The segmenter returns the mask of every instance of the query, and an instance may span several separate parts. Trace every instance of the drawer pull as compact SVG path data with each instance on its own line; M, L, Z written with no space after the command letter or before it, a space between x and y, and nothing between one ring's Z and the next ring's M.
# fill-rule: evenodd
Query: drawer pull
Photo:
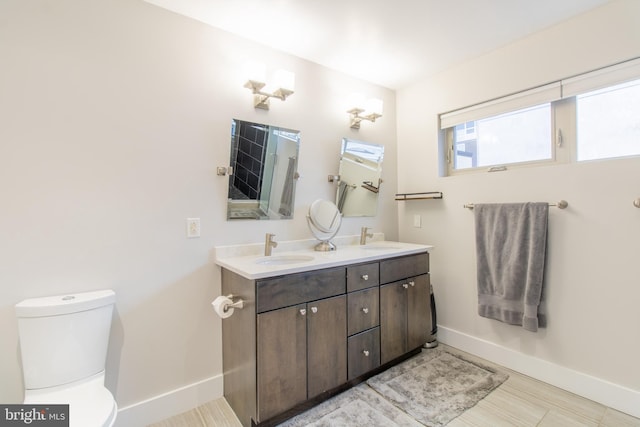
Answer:
M365 274L361 276L363 280L367 281L369 278L368 274Z
M368 314L369 310L369 309L365 307L366 308L362 308L362 310L364 314Z
M414 281L410 281L409 283L413 288L415 286L415 282Z
M365 357L368 357L369 356L369 352L368 350L364 350L363 353Z
M405 283L405 284L402 285L404 289L408 289L409 285Z
M304 315L302 316L306 315L306 309L300 309L299 311L301 315Z
M318 308L314 306L315 307L311 307L312 314L313 312L314 314L317 313L318 309Z

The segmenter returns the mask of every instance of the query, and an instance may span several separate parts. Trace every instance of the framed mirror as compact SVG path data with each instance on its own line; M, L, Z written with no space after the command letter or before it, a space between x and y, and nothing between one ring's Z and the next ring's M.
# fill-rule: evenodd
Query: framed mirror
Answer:
M296 180L298 176L297 169L300 139L300 131L263 124L233 119L231 126L231 146L230 163L232 170L229 180L227 215L227 220L248 219L255 220L278 219L293 219Z
M375 216L377 212L378 194L381 183L382 165L384 154L384 146L355 140L343 137L339 171L340 178L336 196L336 205L344 217L352 217Z

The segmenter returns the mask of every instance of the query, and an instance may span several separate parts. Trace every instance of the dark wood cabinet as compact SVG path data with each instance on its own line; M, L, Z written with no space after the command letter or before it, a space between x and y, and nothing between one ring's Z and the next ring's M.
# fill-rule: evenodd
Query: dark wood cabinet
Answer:
M307 338L306 303L295 306L289 307L263 313L257 315L257 405L258 419L268 419L306 400L307 396Z
M398 357L406 352L407 348L407 329L408 315L407 317L408 305L407 290L404 288L405 282L402 281L380 286L380 293L381 301L380 312L382 325L381 332L381 362L385 363Z
M346 382L347 378L347 325L346 296L342 295L307 304L307 357L308 387L307 398L312 398L323 392L330 390Z
M431 317L429 298L429 274L419 276L380 286L381 358L381 363L386 363L426 343L429 337L429 329Z
M407 315L407 351L424 345L430 337L431 323L430 284L430 274L424 274L410 279L407 297L408 302Z
M323 392L343 384L347 379L347 369L346 296L343 295L257 314L257 400L258 420L266 420L291 408Z
M294 274L258 281L256 287L257 325L257 421L264 421L326 391L345 383L347 379L347 319L345 287L346 271L344 267Z
M343 390L394 364L425 343L428 338L430 322L428 257L426 253L382 259L376 261L252 280L222 268L222 293L243 299L245 305L222 323L223 341L224 395L244 427L274 425Z
M347 266L347 293L348 339L348 379L352 380L375 369L380 366L380 353L379 280L379 262Z
M381 280L394 280L380 286L380 323L381 363L385 364L423 345L428 340L429 336L431 318L430 299L430 278L428 272L428 256L418 255L382 261L380 266L381 272ZM423 273L415 276L402 277L408 273Z

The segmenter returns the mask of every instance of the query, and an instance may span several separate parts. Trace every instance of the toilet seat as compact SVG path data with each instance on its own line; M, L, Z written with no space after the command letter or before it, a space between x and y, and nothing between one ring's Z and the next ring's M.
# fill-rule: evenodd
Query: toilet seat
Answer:
M53 387L44 389L26 390L24 404L69 404L69 427L110 427L114 424L117 413L117 405L111 393L104 386L104 372L87 379L62 386Z

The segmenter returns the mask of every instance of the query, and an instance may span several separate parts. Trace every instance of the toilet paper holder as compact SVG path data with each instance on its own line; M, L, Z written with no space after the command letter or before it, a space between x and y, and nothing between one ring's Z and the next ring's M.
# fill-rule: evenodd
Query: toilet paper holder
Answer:
M234 302L232 302L232 304L225 305L223 308L223 312L227 312L229 308L235 308L242 309L244 306L244 302L241 298L236 301L234 300L235 296L231 294L230 294L226 296L228 297L227 298Z

